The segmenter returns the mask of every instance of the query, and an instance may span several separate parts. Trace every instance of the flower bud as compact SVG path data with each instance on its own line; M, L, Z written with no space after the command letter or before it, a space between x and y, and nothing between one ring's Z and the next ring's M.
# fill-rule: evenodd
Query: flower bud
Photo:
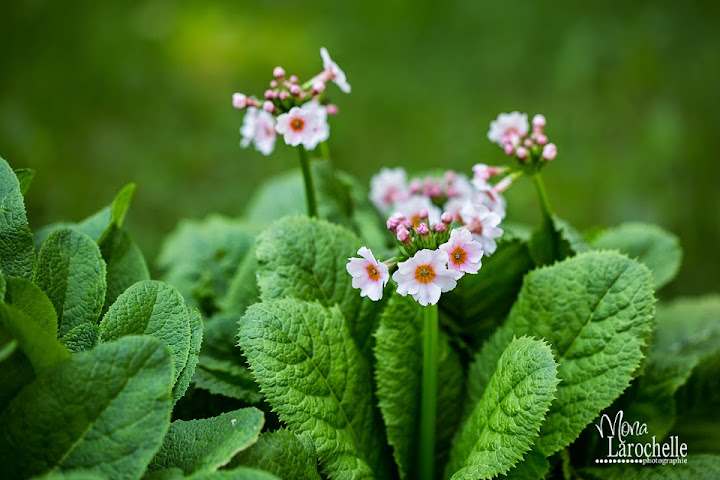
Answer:
M399 225L397 229L396 237L400 242L405 243L409 238L409 231L403 225Z
M451 224L453 220L453 216L449 211L448 213L447 211L442 214L441 219L442 222L447 225Z
M538 144L539 145L543 145L547 144L548 140L547 136L543 134L538 134L536 137L536 141Z
M289 90L291 94L296 96L300 94L301 92L301 87L295 84L292 84L289 89Z
M519 159L524 160L528 157L528 150L524 147L518 147L516 150L516 154Z
M556 157L557 153L557 149L556 145L552 143L548 143L543 149L542 156L542 158L548 161L552 160Z
M243 109L247 107L247 96L241 93L234 93L232 97L232 103L234 108L239 109Z
M273 69L273 76L277 79L281 80L285 75L285 70L280 66L278 66Z
M327 111L328 115L337 115L339 112L339 110L337 106L333 104L328 104L327 107Z
M283 90L279 92L279 99L282 101L284 101L288 99L289 97L289 95L287 91Z
M273 113L275 111L275 107L272 101L268 100L263 103L263 109L269 113Z
M276 80L272 80L269 84L271 88L276 89L278 85L278 82Z
M269 89L264 92L264 98L270 100L274 98L275 97L275 93L273 90Z
M325 82L319 81L319 80L314 82L312 87L313 91L317 93L321 93L325 90L326 86Z
M537 114L533 117L532 121L533 129L537 131L542 131L546 124L546 118L541 114Z
M512 144L508 142L504 144L504 150L507 156L508 155L512 155L514 152L514 148Z
M429 216L429 214L427 210L425 209L421 209L418 214L419 218L422 220L427 220Z
M420 235L427 235L429 232L429 228L427 224L423 222L422 221L415 229L416 233Z
M441 233L445 231L447 227L448 226L444 223L439 223L435 225L434 228L437 233Z
M299 83L298 82L298 77L295 75L291 75L289 78L290 83L295 84Z
M399 224L399 219L396 217L392 216L387 219L386 223L387 229L391 231L395 231L397 228Z
M530 148L533 146L533 143L531 139L527 138L526 138L523 143L524 147L529 149Z

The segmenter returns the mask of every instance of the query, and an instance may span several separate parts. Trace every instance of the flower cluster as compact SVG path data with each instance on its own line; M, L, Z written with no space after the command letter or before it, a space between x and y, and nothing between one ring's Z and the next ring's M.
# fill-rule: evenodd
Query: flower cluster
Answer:
M305 149L312 150L329 138L329 128L327 117L338 113L337 106L326 102L324 95L328 82L333 82L345 93L350 93L351 88L342 69L332 59L324 47L320 51L324 70L301 85L296 75L288 76L283 68L279 66L273 70L273 78L264 94L264 101L238 93L233 94L232 103L235 108L246 111L240 132L242 136L241 145L246 147L253 143L256 149L265 155L269 155L274 149L277 134L282 135L286 144L293 146L302 145Z
M544 131L546 120L544 116L540 114L534 116L532 122L532 133L529 133L528 115L516 111L511 113L503 113L498 115L497 119L490 124L490 129L487 136L489 140L504 148L505 152L508 156L515 156L524 164L532 163L536 160L549 161L554 159L557 154L557 146L550 142Z

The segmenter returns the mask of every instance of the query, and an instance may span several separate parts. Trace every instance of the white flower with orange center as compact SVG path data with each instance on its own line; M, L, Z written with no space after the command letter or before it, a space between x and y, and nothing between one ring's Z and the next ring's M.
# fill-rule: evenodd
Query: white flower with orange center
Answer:
M472 234L474 239L482 245L484 252L488 255L494 253L497 247L497 243L495 239L499 237L504 233L503 229L498 227L503 218L496 212L490 210L486 205L479 203L467 203L463 208L460 213L464 225Z
M519 144L521 139L527 135L529 128L527 114L522 114L516 111L511 113L502 113L498 115L497 119L491 122L489 131L487 136L489 140L503 147L507 142L516 148Z
M313 149L322 141L327 140L329 133L329 128L327 124L327 113L324 107L310 102L302 107L294 107L287 113L279 115L277 119L276 131L283 136L285 143L293 147L301 144L309 150Z
M371 178L370 199L377 209L381 212L385 213L394 203L408 198L407 174L405 170L401 168L390 169L388 168L382 168L378 173Z
M464 228L452 230L449 241L439 246L439 249L448 254L449 260L448 265L449 269L463 273L476 274L482 265L481 261L483 254L483 248L481 244L473 239L471 232Z
M320 48L321 57L323 61L323 67L328 76L328 80L333 81L344 93L349 94L351 91L351 87L346 78L344 71L333 61L325 47Z
M363 258L350 258L346 266L346 270L352 277L352 287L361 290L361 296L366 296L372 300L377 301L381 299L383 295L383 289L389 279L389 271L387 265L376 260L370 249L366 247L361 247L357 253Z
M441 293L450 291L456 287L458 279L462 276L460 272L448 269L448 255L444 251L424 249L419 251L411 258L398 264L398 269L393 275L393 279L398 285L397 292L403 296L410 295L423 306L436 304L439 300Z
M245 114L240 132L242 136L241 145L244 149L252 143L255 144L256 149L265 155L269 155L273 151L276 138L275 122L273 116L267 112L250 106Z

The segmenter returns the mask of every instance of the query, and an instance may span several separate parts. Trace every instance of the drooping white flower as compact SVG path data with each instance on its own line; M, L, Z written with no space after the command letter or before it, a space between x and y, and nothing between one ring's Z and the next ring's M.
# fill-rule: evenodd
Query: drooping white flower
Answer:
M326 48L322 47L320 50L321 57L323 61L324 70L329 73L329 80L334 81L341 91L348 94L351 93L351 86L347 81L345 73L331 58Z
M406 171L401 168L390 169L384 167L380 172L373 176L371 180L370 193L370 199L377 209L382 212L387 212L392 205L397 202L408 198L407 175Z
M446 252L439 250L424 249L419 251L411 258L398 264L398 269L393 275L393 279L398 285L397 292L403 296L411 295L419 303L424 306L437 304L442 292L447 292L455 288L457 281L463 274L455 270L449 270L447 266L449 260Z
M528 134L529 127L527 115L516 111L511 113L502 113L498 115L497 119L490 123L490 129L487 136L489 140L496 143L502 147L504 147L506 143L510 143L513 147L517 147L520 143L521 138Z
M423 210L428 212L428 219L430 224L435 224L439 222L442 213L439 208L432 203L428 197L420 195L412 195L406 199L396 202L393 207L396 212L411 220L414 226L418 225L424 220L421 220L421 213Z
M256 149L265 155L269 155L273 151L276 139L275 120L271 114L263 110L253 107L249 107L244 117L243 124L240 130L242 136L241 145L244 148L248 147L250 143L254 143Z
M449 269L464 273L476 274L482 265L481 260L483 253L483 248L481 244L473 239L471 232L464 228L452 230L449 241L439 246L439 249L447 253L449 258L448 265Z
M372 300L377 301L381 299L383 295L383 289L389 279L389 271L387 265L376 260L370 249L362 246L357 253L363 258L349 258L346 267L347 272L352 276L352 287L361 290L361 296L366 296Z
M473 235L473 239L481 244L484 252L488 255L494 253L497 247L496 238L500 237L503 233L503 229L498 227L503 218L498 213L490 210L485 204L469 202L461 210L460 215L465 226Z
M321 142L326 140L329 136L329 127L327 123L327 110L316 102L309 102L301 107L294 107L287 113L282 114L278 116L276 128L277 132L282 135L287 144L293 146L297 146L301 144L308 150L312 150Z

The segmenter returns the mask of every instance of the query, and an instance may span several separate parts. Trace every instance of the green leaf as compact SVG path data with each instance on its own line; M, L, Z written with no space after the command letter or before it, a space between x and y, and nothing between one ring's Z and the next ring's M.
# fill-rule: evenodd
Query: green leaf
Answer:
M101 312L105 300L106 284L106 267L99 248L91 238L84 234L68 228L62 228L54 232L47 238L39 252L33 281L46 293L52 302L58 315L59 335L61 336L82 323L96 323Z
M71 357L69 353L57 340L56 326L53 330L54 314L49 301L42 291L25 279L8 277L6 281L7 288L6 297L8 302L16 301L17 305L0 302L0 324L4 330L4 335L7 343L13 338L19 347L32 365L36 374L65 361Z
M590 474L592 478L603 480L691 480L716 478L720 468L720 455L696 454L687 456L687 463L674 465L612 465L604 467L595 467L582 470L582 474Z
M40 328L47 337L55 339L58 335L58 317L51 301L39 287L30 281L22 278L12 277L7 277L2 281L5 286L4 301L15 309L28 317L34 324Z
M14 172L18 180L21 193L24 197L31 185L34 178L36 174L35 170L28 168L22 168L18 169L15 169Z
M412 479L418 476L416 460L420 410L422 359L422 308L411 298L393 294L383 312L375 335L376 341L374 350L376 367L375 372L379 405L386 428L388 440L393 449L393 455L402 478ZM458 356L450 346L446 335L441 333L439 338L438 383L443 386L438 390L437 415L436 451L440 457L436 463L439 467L445 464L445 457L459 420L460 411L456 406L462 399L464 378Z
M639 223L626 223L614 228L603 231L593 240L592 247L598 249L617 250L643 263L652 271L655 289L659 289L674 278L680 267L682 256L682 252L678 238L673 234L655 225Z
M78 353L90 350L96 346L98 342L99 330L98 324L90 323L85 323L77 326L64 335L60 341L68 350L72 354L74 355Z
M495 253L491 256L482 259L483 266L476 275L466 275L454 290L443 295L440 304L440 308L450 314L454 322L453 331L461 335L465 341L472 345L472 350L476 351L484 341L507 315L521 287L523 278L534 266L528 250L527 243L516 238L501 240Z
M278 477L268 472L252 468L244 467L239 467L232 470L223 470L212 472L205 471L196 473L188 477L188 480L280 480Z
M220 302L227 292L231 281L244 258L253 246L257 228L246 222L217 215L213 215L203 220L184 220L166 240L159 255L158 266L166 272L164 278L169 283L176 287L185 297L206 314L211 314L218 310Z
M32 365L27 357L20 347L17 341L9 330L5 328L4 323L0 322L0 386L0 412L4 409L10 400L21 390L23 386L29 383L35 378L35 374Z
M258 468L276 475L281 478L297 480L322 480L317 470L317 459L315 449L312 440L306 435L297 435L286 429L281 429L276 431L263 433L252 447L238 454L232 461L231 466L245 465Z
M356 256L361 243L353 233L346 229L326 222L305 217L287 217L276 222L259 236L256 245L256 253L258 260L258 283L264 299L274 299L289 296L308 301L316 300L327 307L337 304L345 317L347 325L361 352L369 352L372 345L372 333L376 326L384 302L374 302L362 297L351 285L352 279L345 269L348 257Z
M191 421L176 420L170 427L160 448L148 467L150 471L160 470L174 467L181 468L186 474L206 470L215 470L227 464L235 454L256 442L264 422L264 414L256 408L247 408L221 414L216 417Z
M150 274L144 257L138 246L124 229L112 224L98 244L103 258L107 265L107 289L103 311L106 311L125 290L134 284L141 281L150 280Z
M537 266L548 265L588 250L589 248L582 235L573 228L566 222L554 215L552 218L545 218L541 226L533 232L529 242L529 251L532 258Z
M558 384L557 367L550 347L545 343L526 337L512 340L499 359L496 369L481 399L459 431L454 442L445 476L457 480L488 479L506 472L520 461L530 449L538 435L542 423L553 399Z
M287 215L300 215L305 214L305 196L302 176L299 169L294 169L270 178L258 187L249 202L244 215L252 224L266 225Z
M80 470L72 471L63 472L59 471L55 472L51 472L41 476L33 477L33 480L105 480L104 476L98 473Z
M710 355L720 349L720 295L714 294L695 298L691 297L680 298L668 303L659 303L657 309L657 324L653 350L669 356L684 355L703 357Z
M89 236L96 242L100 244L103 238L113 225L117 227L121 227L126 213L135 191L135 184L131 183L122 188L115 197L110 205L102 209L96 213L77 224L78 229Z
M254 247L245 257L238 267L236 272L230 282L227 293L224 298L220 301L220 308L223 313L231 314L235 314L237 318L243 316L247 307L259 301L260 293L257 284L257 274L258 264Z
M238 399L250 404L257 404L261 402L263 397L252 375L244 365L239 365L230 361L217 359L211 356L201 355L192 380L196 388L207 390L211 393Z
M6 478L19 478L54 470L81 470L99 473L110 478L125 479L139 478L161 443L169 424L171 406L172 364L164 344L152 337L130 337L99 346L91 351L79 354L42 375L20 392L0 415L3 433L0 437L0 458L6 459L0 466L0 475Z
M107 342L128 335L152 335L163 341L170 349L173 361L174 379L178 379L188 360L191 344L191 323L189 311L182 297L176 289L162 282L156 281L143 281L132 286L121 295L105 314L99 328L100 342Z
M184 395L192 380L199 358L203 336L203 323L201 313L196 309L189 309L190 321L190 349L188 355L188 359L184 367L172 392L173 398L173 402L176 403Z
M545 339L551 346L559 364L559 377L563 379L535 447L548 456L570 444L601 410L609 406L626 388L637 373L644 355L643 350L650 338L654 303L650 272L645 266L614 252L587 252L554 265L533 271L525 279L522 289L506 323L488 340L470 368L468 387L469 406L477 402L489 381L488 365L495 365L504 348L514 336L526 335Z
M31 279L35 257L33 237L28 224L23 197L18 179L9 164L0 157L0 270L6 275Z
M249 307L244 320L240 324L239 339L252 371L268 402L287 426L297 433L306 433L313 439L324 474L333 479L366 479L385 476L387 465L383 454L384 436L381 423L373 408L372 383L369 365L359 353L344 323L342 315L337 307L328 309L315 302L310 303L292 299L283 299L262 302Z

